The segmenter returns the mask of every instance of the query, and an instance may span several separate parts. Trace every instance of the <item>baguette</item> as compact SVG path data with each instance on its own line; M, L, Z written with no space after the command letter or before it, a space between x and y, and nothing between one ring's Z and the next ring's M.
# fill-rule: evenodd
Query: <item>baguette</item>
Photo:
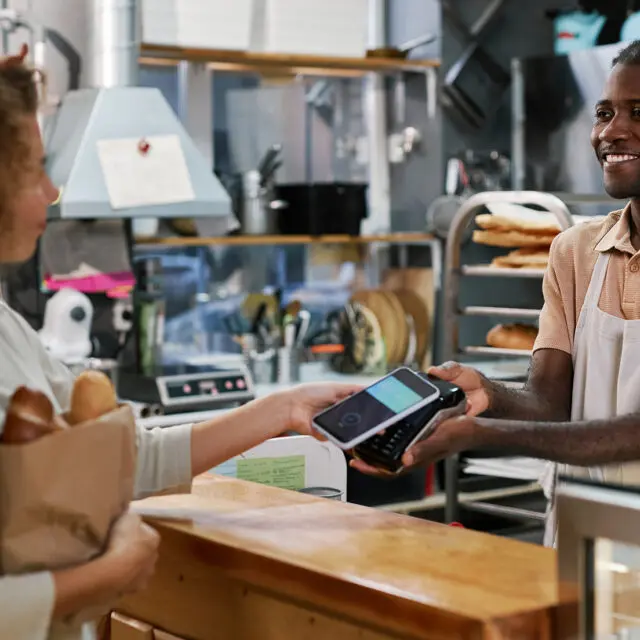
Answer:
M2 437L2 444L25 444L36 440L44 436L52 434L60 428L54 420L54 408L48 397L41 392L22 386L15 391L8 405Z
M96 419L114 410L119 406L115 389L110 379L104 373L90 369L80 374L75 381L71 398L71 407L68 418L69 422L72 426Z

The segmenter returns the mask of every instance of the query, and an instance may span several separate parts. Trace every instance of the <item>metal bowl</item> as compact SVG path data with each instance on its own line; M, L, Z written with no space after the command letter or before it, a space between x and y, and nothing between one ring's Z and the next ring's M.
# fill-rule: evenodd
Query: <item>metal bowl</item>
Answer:
M299 490L300 493L303 493L332 500L342 500L343 494L341 490L335 488L327 487L310 487Z

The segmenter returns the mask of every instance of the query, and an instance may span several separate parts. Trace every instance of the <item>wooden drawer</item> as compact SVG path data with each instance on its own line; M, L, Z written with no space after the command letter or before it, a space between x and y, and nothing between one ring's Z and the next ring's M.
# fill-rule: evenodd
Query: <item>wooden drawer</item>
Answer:
M176 636L158 629L154 629L151 625L127 616L113 612L110 617L108 633L102 635L103 640L184 640Z

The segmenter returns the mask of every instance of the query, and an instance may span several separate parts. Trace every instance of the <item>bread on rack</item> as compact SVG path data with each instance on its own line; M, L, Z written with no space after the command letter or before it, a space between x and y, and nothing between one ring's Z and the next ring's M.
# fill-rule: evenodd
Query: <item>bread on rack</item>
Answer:
M547 269L549 258L549 250L541 248L521 248L510 252L507 255L495 257L491 262L491 266L497 268L522 269Z
M557 234L548 234L526 233L519 231L479 230L474 232L472 238L475 243L496 247L511 248L534 247L538 248L543 247L550 247Z
M535 326L520 324L500 324L491 329L488 333L486 340L488 346L495 348L528 351L532 351L538 334L538 330Z
M552 214L530 210L523 207L519 210L512 212L481 214L475 217L475 222L480 229L502 232L517 231L528 234L543 235L557 235L561 230L560 226L555 216Z
M535 210L521 205L503 202L487 203L488 213L479 214L475 218L475 222L479 230L474 233L473 238L474 242L485 245L509 248L528 247L549 247L554 239L562 230L559 220L554 214L544 211ZM593 216L579 216L573 215L574 225L598 218Z

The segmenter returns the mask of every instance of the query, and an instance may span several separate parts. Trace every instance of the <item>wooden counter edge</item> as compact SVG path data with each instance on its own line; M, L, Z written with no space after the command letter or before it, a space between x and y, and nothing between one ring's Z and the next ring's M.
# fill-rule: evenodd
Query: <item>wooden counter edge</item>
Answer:
M550 610L523 611L499 620L475 619L460 613L438 609L426 603L410 600L299 566L286 564L262 554L199 538L168 523L153 521L162 538L161 557L158 574L147 591L124 601L117 610L182 636L186 630L172 625L173 618L166 605L158 609L157 604L170 589L173 595L171 601L193 603L194 598L203 597L203 606L213 606L209 595L228 589L225 581L237 584L278 601L288 603L306 611L349 623L391 638L440 640L446 638L489 640L541 640L547 638L550 628ZM207 569L198 571L198 565Z

